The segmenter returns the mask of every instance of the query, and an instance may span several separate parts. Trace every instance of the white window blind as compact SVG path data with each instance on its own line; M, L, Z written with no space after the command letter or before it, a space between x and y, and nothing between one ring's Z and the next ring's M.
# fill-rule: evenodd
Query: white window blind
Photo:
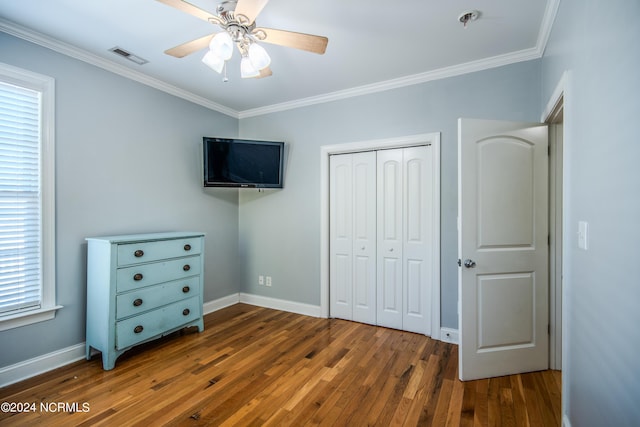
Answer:
M42 238L40 146L40 92L0 82L0 316L40 308L42 301L42 269L41 248Z

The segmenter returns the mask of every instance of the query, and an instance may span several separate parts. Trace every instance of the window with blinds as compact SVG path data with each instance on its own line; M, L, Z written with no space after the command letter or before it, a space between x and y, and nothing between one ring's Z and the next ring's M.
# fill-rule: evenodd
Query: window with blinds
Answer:
M40 92L29 89L0 82L0 316L26 310L39 309L41 305L42 290L41 227L40 146Z

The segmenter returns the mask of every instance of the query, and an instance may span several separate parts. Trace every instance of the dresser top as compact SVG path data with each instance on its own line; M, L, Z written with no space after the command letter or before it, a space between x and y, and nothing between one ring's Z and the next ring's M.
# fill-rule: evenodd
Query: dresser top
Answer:
M124 235L101 236L93 237L88 237L84 240L90 241L92 240L99 241L104 241L112 243L120 243L133 242L162 240L186 238L197 237L201 237L206 234L202 232L163 232L159 233L134 234Z

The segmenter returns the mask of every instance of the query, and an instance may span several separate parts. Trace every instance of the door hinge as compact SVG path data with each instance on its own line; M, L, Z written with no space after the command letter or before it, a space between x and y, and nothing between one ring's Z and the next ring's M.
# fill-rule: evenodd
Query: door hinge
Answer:
M460 268L462 266L462 262L461 259L459 259L457 260L457 264Z

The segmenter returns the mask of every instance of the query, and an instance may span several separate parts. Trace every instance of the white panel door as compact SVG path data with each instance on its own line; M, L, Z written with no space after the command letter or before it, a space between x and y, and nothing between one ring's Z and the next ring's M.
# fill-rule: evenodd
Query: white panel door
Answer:
M331 316L349 320L353 319L353 224L352 155L337 155L330 157L330 310Z
M459 121L459 256L462 261L459 277L459 330L460 334L459 371L461 381L546 369L548 365L548 184L547 127L543 125L466 119Z
M374 151L330 156L330 310L331 316L376 325L376 189L376 155Z
M353 281L353 320L364 323L376 324L376 152L353 153L353 172L352 176L353 184Z
M402 149L403 159L403 265L403 330L426 334L431 332L431 295L432 259L433 222L431 204L433 188L431 146L421 146Z
M381 326L402 329L403 325L403 205L403 149L379 150L377 156L377 211L378 215L377 232L377 323Z

